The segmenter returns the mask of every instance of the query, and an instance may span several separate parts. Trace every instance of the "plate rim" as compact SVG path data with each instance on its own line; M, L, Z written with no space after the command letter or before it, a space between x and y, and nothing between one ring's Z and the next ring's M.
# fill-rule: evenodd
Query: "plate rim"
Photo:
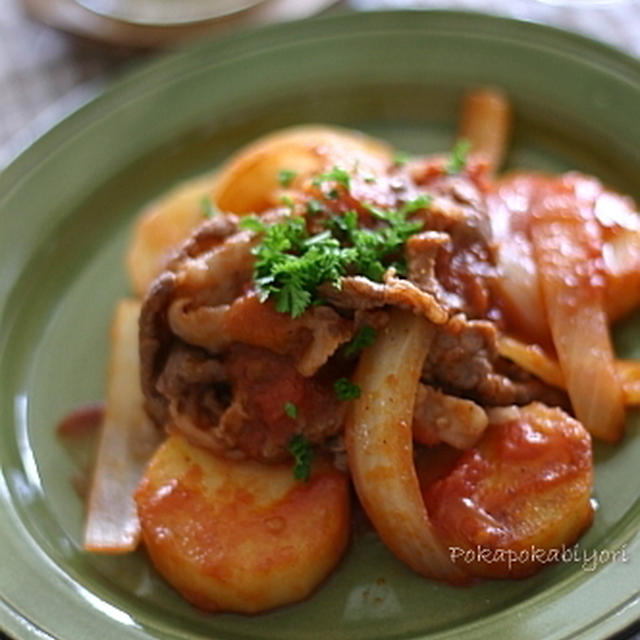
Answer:
M562 53L569 54L585 47L608 63L614 65L617 72L624 77L630 72L640 75L640 59L610 44L564 28L540 22L473 11L434 9L406 9L404 10L356 11L315 16L295 21L251 27L242 27L231 33L202 36L171 51L160 52L155 59L133 63L132 67L116 72L109 84L84 103L76 107L36 139L27 144L9 164L0 170L0 206L8 196L10 187L21 180L20 174L34 169L56 151L58 144L56 140L73 135L97 118L95 112L121 94L131 91L136 94L138 86L145 77L166 73L171 65L175 65L212 47L225 48L261 34L275 36L282 31L286 32L308 25L318 25L357 18L360 25L365 21L397 16L429 15L441 20L452 19L477 20L484 25L496 27L501 24L545 35L551 38L560 38L563 42ZM385 26L383 20L380 27L383 31Z
M58 139L80 134L85 127L99 120L102 112L115 99L121 99L123 93L130 98L138 94L145 78L159 74L156 80L167 74L171 76L170 70L172 65L177 65L200 52L253 38L256 32L269 32L275 39L279 33L294 31L298 25L328 23L366 17L374 22L381 19L380 28L385 29L384 21L391 15L415 15L416 10L402 11L384 11L323 16L293 23L272 25L224 36L213 41L207 40L190 45L181 51L164 54L157 59L127 72L99 95L67 116L44 135L29 146L22 154L0 173L0 206L9 198L14 188L42 163L56 153ZM637 77L636 82L640 81L640 61L614 47L573 32L547 25L475 12L457 11L427 10L417 12L452 19L462 18L481 21L484 25L514 25L536 32L549 34L552 39L560 37L565 40L569 51L573 51L573 47L587 47L590 51L595 50L605 61L610 60L620 74L625 75L631 70ZM54 638L32 622L23 617L5 601L0 593L0 620L12 633L32 633L24 638ZM627 624L620 626L622 619L618 618L615 624L606 624L606 620L597 627L608 632L623 632ZM0 298L0 318L3 311L4 298ZM633 615L630 626L637 624L637 614ZM0 473L0 489L4 479ZM0 491L0 501L4 503L2 491ZM362 21L358 19L358 26L362 27ZM4 222L0 218L0 228Z
M640 75L640 59L610 44L570 30L540 22L473 11L430 9L405 9L407 10L351 11L327 15L320 15L290 22L240 28L232 33L202 36L171 51L160 52L155 59L133 63L132 67L116 72L109 84L84 103L76 107L36 139L26 145L11 162L0 170L0 204L8 197L5 182L20 181L20 173L28 171L45 161L47 157L57 149L56 137L62 139L76 133L96 118L94 111L123 93L131 91L135 95L141 82L145 77L165 73L171 65L175 65L212 47L225 48L261 34L275 36L282 31L286 32L308 25L318 25L357 18L360 25L365 21L397 16L429 15L441 20L452 19L477 20L487 26L508 25L563 40L563 53L575 52L574 48L587 48L610 64L614 64L620 74L625 77L632 68L632 73ZM383 20L380 27L383 31L385 26ZM23 167L28 161L31 167Z

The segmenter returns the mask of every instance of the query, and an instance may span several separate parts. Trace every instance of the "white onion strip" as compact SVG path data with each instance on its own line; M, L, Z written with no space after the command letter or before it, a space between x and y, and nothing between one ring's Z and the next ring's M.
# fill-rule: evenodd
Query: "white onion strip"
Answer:
M483 158L487 162L489 173L495 173L502 163L506 153L511 125L511 109L508 99L500 92L493 89L483 89L469 92L464 98L459 128L459 138L468 140L471 144L472 152Z
M549 325L568 393L576 416L591 434L608 442L616 442L623 436L625 415L623 389L616 372L615 357L609 333L608 319L604 307L602 276L598 267L602 243L599 226L593 221L591 210L572 193L555 193L545 194L534 204L531 231L533 243Z
M138 333L139 300L122 299L117 306L111 331L110 360L106 409L89 498L83 548L88 551L107 553L126 553L135 549L140 539L140 525L134 500L133 493L141 477L146 463L159 441L159 432L151 423L144 410L139 378Z
M392 312L389 324L379 335L374 345L363 353L353 381L361 388L361 397L354 402L347 418L345 434L349 465L360 501L380 536L396 556L424 576L457 583L463 582L467 577L451 560L447 549L439 540L426 512L414 466L411 424L419 376L433 337L434 328L426 319L408 312L396 310Z

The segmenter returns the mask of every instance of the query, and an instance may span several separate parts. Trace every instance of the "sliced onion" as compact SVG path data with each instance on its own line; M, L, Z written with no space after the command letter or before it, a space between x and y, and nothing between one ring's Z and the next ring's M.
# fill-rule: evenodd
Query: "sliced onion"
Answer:
M511 123L511 110L509 102L501 92L491 89L484 89L471 92L465 96L460 120L459 137L468 140L471 144L472 152L482 157L487 163L490 173L495 172L502 163L507 147Z
M498 350L499 354L515 363L523 369L539 378L547 384L561 388L566 390L566 385L562 371L556 358L546 353L538 344L526 344L510 336L500 336L498 340ZM617 359L615 363L616 374L621 383L623 392L625 406L635 406L640 405L640 360L625 360Z
M640 361L636 360L618 360L616 364L616 368L618 376L622 383L625 401L625 404L629 406L636 406L640 405Z
M499 276L496 285L505 315L511 327L517 328L519 333L537 342L545 344L550 344L549 331L542 301L538 271L534 258L532 245L524 234L512 232L498 241L496 250L497 264Z
M619 231L610 239L604 243L602 253L607 281L605 301L608 317L612 322L620 318L640 304L640 231L623 229Z
M534 204L531 231L537 265L539 270L544 301L554 344L575 414L591 434L606 441L615 442L622 436L625 416L622 387L616 373L614 356L604 304L604 274L598 269L602 248L600 228L593 215L592 204L581 202L573 192L564 190L559 186L557 192L548 192Z
M158 443L157 431L145 414L139 376L138 337L138 320L141 303L131 300L121 300L117 307L112 327L110 360L106 407L89 499L84 541L84 547L87 551L110 553L124 553L135 549L140 539L140 526L133 495L147 461Z
M497 343L498 352L501 356L514 362L526 371L533 374L547 384L561 388L566 388L563 374L556 358L548 355L538 344L528 344L510 336L500 335Z
M412 419L419 376L433 337L434 327L424 318L405 311L392 311L390 322L371 347L362 354L353 382L360 386L361 394L353 403L347 419L345 433L349 465L360 501L380 536L396 556L422 575L455 583L464 582L466 575L452 563L446 548L440 541L429 519L421 494L413 460Z
M496 301L507 321L511 331L517 331L518 335L544 346L551 345L551 340L543 303L538 272L530 236L530 215L531 201L534 193L548 182L550 178L541 174L529 173L514 173L494 181L490 192L487 196L487 204L493 237L496 244L496 256L498 275L496 282Z

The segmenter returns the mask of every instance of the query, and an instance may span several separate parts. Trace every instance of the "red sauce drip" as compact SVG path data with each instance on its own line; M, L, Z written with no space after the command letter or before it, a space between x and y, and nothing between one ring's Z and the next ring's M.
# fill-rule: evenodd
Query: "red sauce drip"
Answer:
M105 409L103 403L92 403L78 407L73 410L62 419L58 424L56 428L57 435L62 438L81 438L95 433L102 423Z

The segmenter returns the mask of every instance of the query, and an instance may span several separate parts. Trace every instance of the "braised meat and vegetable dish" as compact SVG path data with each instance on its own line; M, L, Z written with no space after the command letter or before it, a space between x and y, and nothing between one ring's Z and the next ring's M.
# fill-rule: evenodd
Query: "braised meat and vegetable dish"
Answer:
M141 539L155 569L191 603L211 611L259 612L306 598L348 552L354 509L362 509L387 547L423 577L463 585L477 578L523 578L543 568L533 553L525 562L469 560L451 550L549 550L573 544L592 521L592 437L617 443L623 435L626 407L640 403L640 363L617 359L612 347L609 325L640 303L640 219L633 201L585 174L497 173L506 149L510 122L509 104L499 92L484 90L466 96L457 141L445 155L410 156L364 134L331 126L302 126L275 132L241 150L214 173L179 186L143 211L134 229L126 261L135 297L119 302L114 320L107 400L88 511L85 547L89 551L119 553L134 550Z

